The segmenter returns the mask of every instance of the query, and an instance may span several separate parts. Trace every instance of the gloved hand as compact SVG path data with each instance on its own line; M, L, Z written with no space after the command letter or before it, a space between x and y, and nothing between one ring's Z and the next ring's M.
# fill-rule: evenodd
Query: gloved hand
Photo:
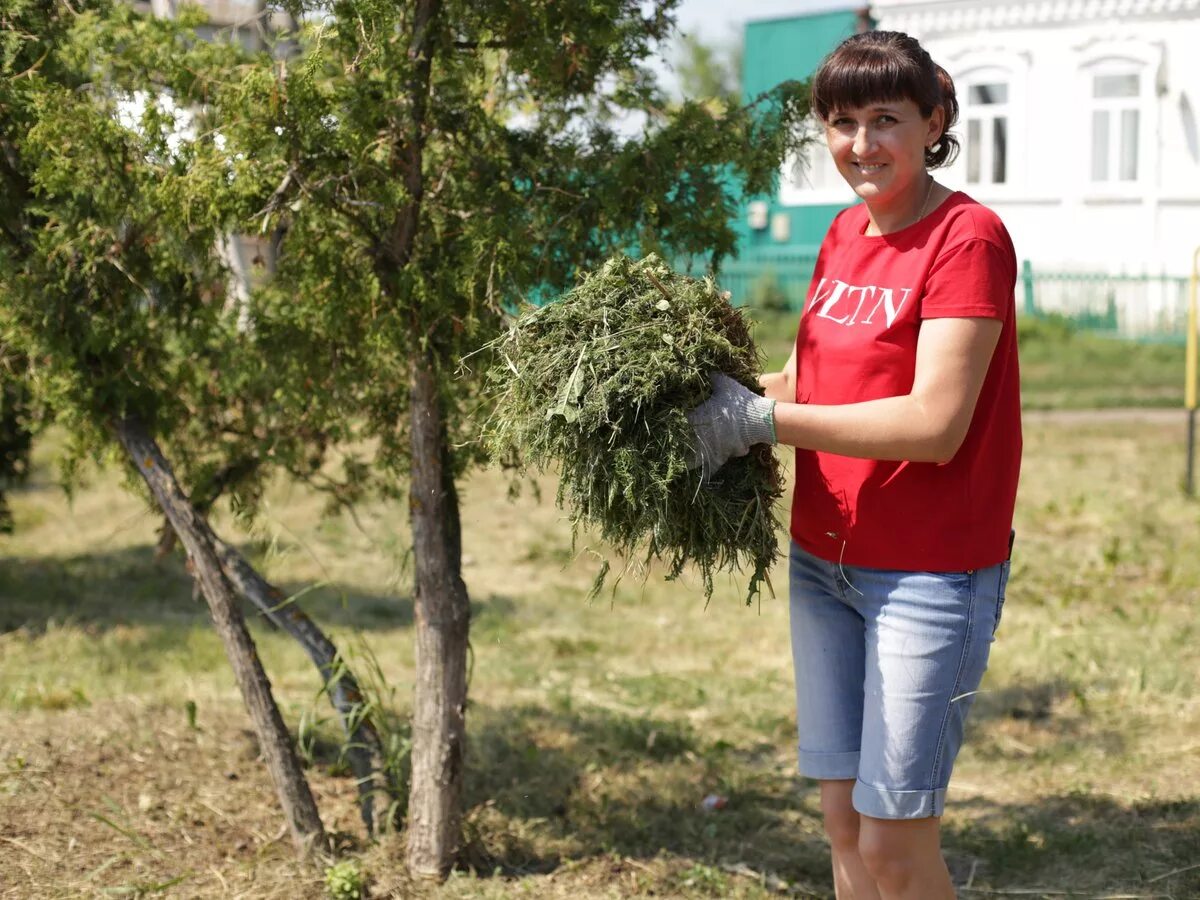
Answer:
M730 457L747 455L751 446L762 443L775 445L774 407L776 401L759 396L725 374L714 372L709 374L714 390L709 399L688 413L687 418L694 431L694 454L689 464L690 469L701 468L702 480L707 481Z

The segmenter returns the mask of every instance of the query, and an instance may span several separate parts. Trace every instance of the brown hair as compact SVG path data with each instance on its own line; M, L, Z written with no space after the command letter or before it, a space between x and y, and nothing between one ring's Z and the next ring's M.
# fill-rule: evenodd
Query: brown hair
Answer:
M929 118L936 106L944 110L943 130L937 141L925 151L925 164L930 169L951 163L959 150L958 140L948 132L958 118L958 104L952 79L942 67L937 65L915 39L903 33L884 31L867 31L847 38L823 60L811 83L811 108L823 120L827 120L831 112L841 109L852 109L889 101L910 100L916 104L923 118Z

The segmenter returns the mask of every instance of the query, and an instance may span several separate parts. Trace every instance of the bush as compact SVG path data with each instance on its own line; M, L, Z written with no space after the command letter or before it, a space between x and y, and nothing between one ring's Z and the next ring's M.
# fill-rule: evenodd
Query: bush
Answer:
M24 382L9 379L8 373L3 373L4 380L0 382L0 534L11 532L13 525L11 514L6 501L5 492L23 481L27 475L32 438L32 428L30 423L29 392Z
M751 286L748 305L756 311L769 312L786 312L791 310L791 303L776 274L772 270L767 270L757 278Z
M1070 318L1058 313L1019 313L1016 318L1018 343L1025 344L1040 342L1052 344L1063 343L1071 339L1077 329Z

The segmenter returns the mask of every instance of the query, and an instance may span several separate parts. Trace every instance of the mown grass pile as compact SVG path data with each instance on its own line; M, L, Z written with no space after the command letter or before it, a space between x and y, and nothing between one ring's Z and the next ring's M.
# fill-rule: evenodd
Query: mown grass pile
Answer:
M630 565L660 560L674 579L691 563L700 571L706 599L712 596L714 572L725 570L750 571L747 603L756 595L778 552L774 506L782 491L778 463L769 447L755 447L748 456L732 459L702 485L699 470L688 470L693 434L685 415L711 394L709 372L720 371L756 390L760 361L741 311L731 306L712 280L680 276L653 254L640 261L616 256L557 301L522 312L505 335L490 345L496 360L488 376L498 397L486 436L491 450L500 457L514 450L522 465L558 468L558 504L569 512L574 530L593 527ZM610 564L604 562L592 591L600 591Z

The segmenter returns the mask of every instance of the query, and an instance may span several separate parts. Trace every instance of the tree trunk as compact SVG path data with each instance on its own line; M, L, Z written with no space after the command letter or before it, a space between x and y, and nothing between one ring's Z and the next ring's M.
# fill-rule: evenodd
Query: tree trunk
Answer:
M313 620L295 602L279 607L286 598L282 591L272 585L234 548L214 536L214 545L223 570L236 589L266 616L267 620L293 637L303 648L320 672L330 701L338 713L347 739L347 757L358 787L361 815L369 835L374 834L374 797L380 785L374 760L384 760L383 746L378 731L364 706L360 688L353 674L333 643ZM385 774L383 786L389 798L400 800L399 786Z
M414 360L410 375L412 466L410 488L410 511L414 558L415 590L416 663L411 786L409 804L407 858L409 870L419 877L439 879L446 877L459 847L461 830L461 802L465 743L466 669L470 603L461 574L461 543L458 501L448 460L449 448L434 364L428 350Z
M369 836L375 833L374 799L380 785L376 759L382 764L385 758L378 730L364 706L360 688L345 659L324 632L294 601L279 609L286 596L267 580L236 550L210 531L210 536L224 572L239 593L262 613L268 624L287 633L300 644L320 672L325 690L340 719L347 741L347 759L356 780L361 816ZM217 473L205 496L198 500L194 494L190 505L200 517L205 517L227 485L250 472L257 463L246 458L229 464ZM160 558L173 552L177 537L169 519L164 519L155 558ZM392 774L385 771L382 786L389 800L400 800L400 787ZM399 825L399 815L390 824Z
M219 562L210 528L189 504L156 442L139 422L129 417L113 421L113 430L186 549L249 712L297 849L304 856L325 846L324 831L315 802L296 755L255 648L235 598L234 591Z

